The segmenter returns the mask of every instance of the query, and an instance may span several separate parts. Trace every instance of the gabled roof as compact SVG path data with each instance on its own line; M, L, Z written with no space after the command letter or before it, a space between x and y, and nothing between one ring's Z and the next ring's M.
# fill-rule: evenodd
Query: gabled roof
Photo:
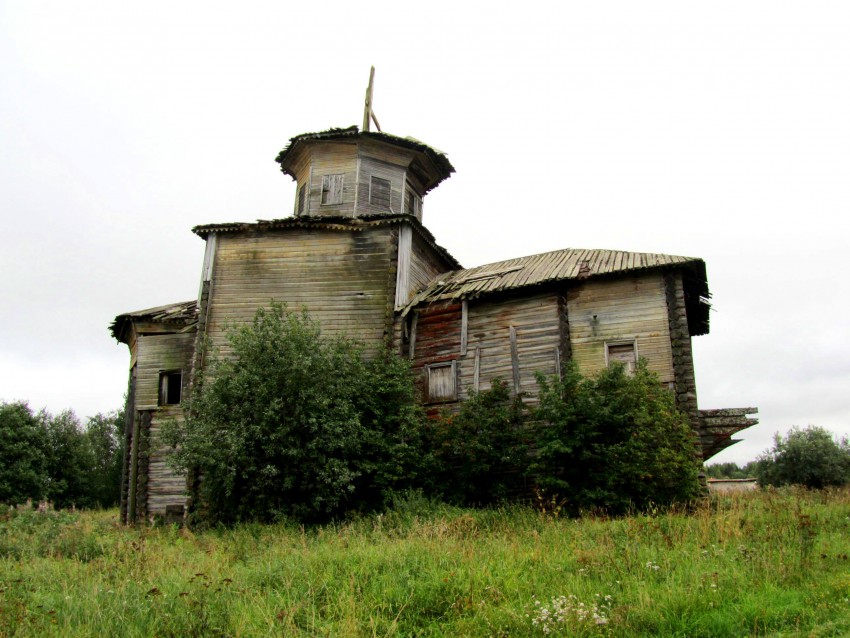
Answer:
M451 271L440 275L414 297L405 310L405 314L416 305L443 300L472 299L491 294L570 281L664 268L678 268L683 270L685 292L691 335L708 333L709 294L704 261L698 258L652 253L637 253L611 250L567 248L555 251L496 262L472 268Z
M133 322L140 322L170 324L176 326L187 326L196 322L198 317L197 300L191 300L122 314L116 317L110 327L110 331L116 340L124 342L122 337L126 338L126 331Z
M455 170L444 152L427 145L412 137L401 137L382 132L360 131L356 125L345 128L332 128L324 131L301 134L291 138L288 145L280 152L276 158L281 167L281 171L295 179L294 175L289 166L289 160L299 145L306 142L315 141L326 141L350 138L369 138L422 153L431 161L437 172L437 178L430 183L426 185L426 192L434 188L441 182L449 177Z

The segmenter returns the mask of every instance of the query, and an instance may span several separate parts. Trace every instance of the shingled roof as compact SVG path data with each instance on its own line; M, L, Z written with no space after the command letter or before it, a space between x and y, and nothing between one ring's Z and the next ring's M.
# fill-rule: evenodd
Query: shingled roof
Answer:
M678 268L683 270L686 301L692 335L707 334L708 328L709 294L704 261L698 258L652 253L638 253L612 250L567 248L555 251L505 260L471 268L451 271L438 276L416 295L406 308L405 313L416 306L443 300L472 299L491 294L570 281L664 268Z

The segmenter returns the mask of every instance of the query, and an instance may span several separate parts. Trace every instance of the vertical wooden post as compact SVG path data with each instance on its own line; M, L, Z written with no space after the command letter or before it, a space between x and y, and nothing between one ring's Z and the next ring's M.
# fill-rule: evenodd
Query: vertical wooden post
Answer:
M464 356L467 354L468 340L468 303L465 298L462 302L461 332L460 356Z
M519 365L516 328L510 325L509 329L511 353L513 380L515 392L518 396L521 390L521 386Z
M366 132L370 131L370 121L372 118L372 104L373 86L375 71L374 66L371 66L369 82L366 92L362 130L362 131Z

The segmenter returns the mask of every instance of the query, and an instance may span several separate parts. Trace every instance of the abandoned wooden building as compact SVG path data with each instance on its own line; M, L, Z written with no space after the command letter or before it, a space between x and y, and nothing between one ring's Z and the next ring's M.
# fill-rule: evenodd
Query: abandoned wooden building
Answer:
M204 339L226 354L226 327L251 320L256 310L273 299L286 302L290 308L305 308L327 334L343 333L361 340L373 352L386 343L411 359L420 381L422 401L429 407L451 407L498 376L534 400L535 372L557 374L563 361L575 360L583 373L592 373L616 359L632 367L641 356L675 394L678 407L689 415L706 460L734 442L731 435L757 422L746 416L756 409L699 410L690 339L709 332L709 293L704 262L698 258L607 250L564 249L465 269L440 245L422 223L423 197L455 171L446 155L417 140L351 127L295 136L277 158L281 171L298 182L292 217L252 223L206 224L192 231L206 242L199 296L191 301L119 315L111 325L112 335L130 349L130 389L121 516L127 521L181 513L185 502L185 480L169 469L156 435L165 419L182 418L181 401L188 391L193 373L205 364L197 346Z

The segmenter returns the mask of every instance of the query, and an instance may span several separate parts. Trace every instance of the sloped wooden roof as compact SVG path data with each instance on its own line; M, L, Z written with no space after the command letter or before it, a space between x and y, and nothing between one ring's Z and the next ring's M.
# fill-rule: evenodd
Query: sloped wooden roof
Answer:
M684 283L691 335L708 333L709 294L704 261L698 258L652 253L638 253L612 250L567 248L555 251L505 260L471 268L452 271L439 275L414 297L406 309L405 313L417 305L452 299L471 299L496 293L594 277L609 276L660 268L680 268L685 272Z
M197 300L191 300L122 314L116 317L110 327L110 331L115 339L123 342L126 338L126 332L132 322L141 322L171 324L182 326L187 326L196 322L198 315Z

